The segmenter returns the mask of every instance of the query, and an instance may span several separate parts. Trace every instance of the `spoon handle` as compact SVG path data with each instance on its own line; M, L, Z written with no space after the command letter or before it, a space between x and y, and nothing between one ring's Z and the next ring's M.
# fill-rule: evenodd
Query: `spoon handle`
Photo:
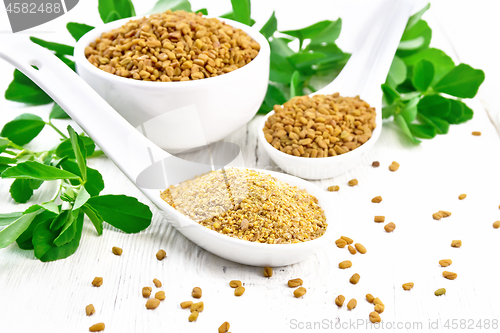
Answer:
M355 50L347 63L341 72L335 80L315 94L329 94L337 92L345 96L351 96L360 95L363 99L374 100L381 97L381 92L380 85L384 83L407 22L414 4L415 0L384 0L365 22L364 27L360 33L357 40L359 47Z
M48 50L33 43L27 41L4 45L0 49L0 57L13 65L26 75L40 87L71 116L97 144L103 151L123 172L134 184L139 173L152 163L152 159L157 161L170 155L155 145L140 133L112 108L109 104L66 65Z

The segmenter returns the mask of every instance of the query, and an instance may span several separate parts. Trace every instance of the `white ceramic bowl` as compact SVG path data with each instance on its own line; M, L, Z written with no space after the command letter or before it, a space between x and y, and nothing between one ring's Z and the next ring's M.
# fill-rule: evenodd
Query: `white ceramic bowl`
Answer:
M173 153L205 145L220 140L245 124L256 114L265 96L268 84L270 50L268 42L256 29L228 19L220 19L228 24L245 32L261 45L261 49L256 58L248 64L232 72L216 77L193 81L179 82L150 82L124 78L106 72L95 67L89 63L84 54L84 49L104 32L108 32L125 24L134 17L116 21L97 27L83 36L77 43L74 53L77 72L85 81L131 124L161 148Z

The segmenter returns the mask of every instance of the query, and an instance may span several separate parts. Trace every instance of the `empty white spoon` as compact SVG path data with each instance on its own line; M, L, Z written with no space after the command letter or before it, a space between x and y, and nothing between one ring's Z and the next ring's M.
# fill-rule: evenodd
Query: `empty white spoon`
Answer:
M274 148L265 138L262 130L266 121L274 112L273 110L265 116L259 128L259 141L271 158L281 169L290 174L306 179L321 179L334 177L351 169L362 161L362 157L375 143L380 135L382 128L382 91L380 87L385 81L400 40L414 4L415 0L387 0L382 2L375 12L364 23L364 28L356 41L357 49L353 50L351 57L337 78L327 86L311 95L322 94L332 94L338 91L341 96L354 96L358 95L376 109L376 127L373 131L372 136L365 144L345 154L323 158L305 158L286 154Z

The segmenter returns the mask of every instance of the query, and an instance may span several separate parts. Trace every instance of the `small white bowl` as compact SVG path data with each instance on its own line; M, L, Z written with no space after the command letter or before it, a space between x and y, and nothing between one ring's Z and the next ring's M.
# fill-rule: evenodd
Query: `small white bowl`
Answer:
M150 82L125 78L108 73L93 66L85 57L84 50L87 46L103 33L113 30L138 17L133 17L116 21L97 27L86 34L77 42L74 53L77 72L85 81L131 124L161 148L169 152L174 153L205 145L222 139L251 120L258 110L266 94L269 76L270 48L267 39L256 29L228 19L219 19L234 27L243 30L259 44L261 48L256 58L246 65L232 72L216 77L184 82Z

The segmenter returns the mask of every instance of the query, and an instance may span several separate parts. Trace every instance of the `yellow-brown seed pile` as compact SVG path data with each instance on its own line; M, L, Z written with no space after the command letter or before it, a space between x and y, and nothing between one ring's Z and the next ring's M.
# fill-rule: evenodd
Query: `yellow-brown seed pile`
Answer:
M274 114L269 117L263 129L266 140L275 148L285 153L296 156L315 158L334 156L346 153L357 148L369 140L376 126L375 119L375 109L358 97L343 97L336 93L332 95L320 95L295 97L282 106L274 105Z
M281 181L267 174L248 169L226 168L228 169L210 172L191 180L186 181L176 186L171 186L161 194L162 199L186 216L208 228L231 237L254 242L273 244L284 244L305 242L321 237L327 228L326 218L324 212L318 204L317 198L302 190Z
M100 69L115 75L136 80L169 82L174 81L188 81L218 76L235 70L244 66L253 60L259 53L260 45L240 29L236 29L215 18L206 18L194 13L167 10L163 13L154 14L148 17L130 21L120 28L104 33L87 47L84 52L89 62Z

